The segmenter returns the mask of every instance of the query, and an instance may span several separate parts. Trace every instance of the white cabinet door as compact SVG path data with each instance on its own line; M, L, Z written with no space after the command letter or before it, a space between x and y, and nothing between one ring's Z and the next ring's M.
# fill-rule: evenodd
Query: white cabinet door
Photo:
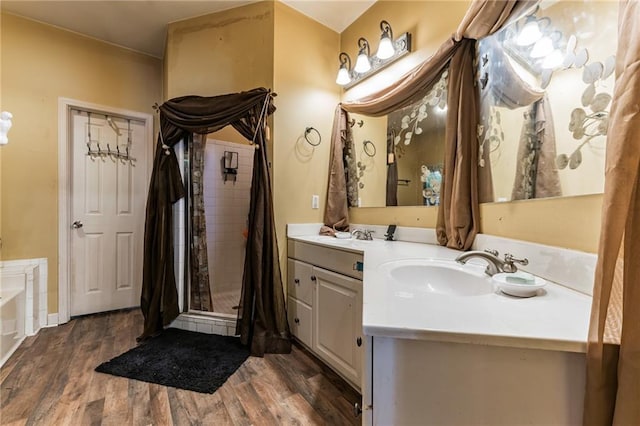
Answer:
M288 258L288 282L287 286L289 296L305 303L309 306L313 306L313 301L314 283L311 279L313 266L309 264Z
M314 316L313 348L317 355L327 362L359 388L361 382L363 349L362 320L362 281L351 278L322 269L314 267L313 271L316 283L314 304L313 308Z
M312 308L297 300L290 297L288 299L288 310L287 310L291 333L301 341L305 345L310 348L312 347L312 335L313 331L312 324Z

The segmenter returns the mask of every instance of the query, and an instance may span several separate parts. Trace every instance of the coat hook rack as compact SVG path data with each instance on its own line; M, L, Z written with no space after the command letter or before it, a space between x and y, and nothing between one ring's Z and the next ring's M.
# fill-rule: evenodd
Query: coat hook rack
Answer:
M358 121L355 120L355 118L350 120L348 122L351 128L352 126L352 128L357 124L361 129L363 126L364 122L362 119Z
M307 142L308 143L312 146L318 146L321 142L321 135L318 130L313 127L307 127L305 130L304 137ZM311 132L317 134L317 141L314 141L312 137L310 139L310 137Z

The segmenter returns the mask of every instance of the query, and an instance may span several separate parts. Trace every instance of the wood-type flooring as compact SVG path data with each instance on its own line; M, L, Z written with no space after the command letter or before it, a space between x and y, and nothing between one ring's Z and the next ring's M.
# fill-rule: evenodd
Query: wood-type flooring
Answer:
M356 425L362 420L353 416L353 404L361 400L360 396L339 377L296 345L289 355L267 355L263 358L250 357L215 394L203 394L94 372L95 367L135 346L135 338L142 332L142 317L139 309L101 314L75 319L64 325L41 330L36 336L27 338L0 370L0 424L7 425L283 425Z

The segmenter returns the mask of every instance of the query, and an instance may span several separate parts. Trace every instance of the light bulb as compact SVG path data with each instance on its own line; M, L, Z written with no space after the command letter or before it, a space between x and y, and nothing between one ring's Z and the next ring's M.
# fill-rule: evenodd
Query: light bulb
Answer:
M528 46L538 41L542 36L537 21L531 20L525 24L517 38L516 43L521 46Z
M371 69L371 65L368 56L363 52L358 55L355 67L354 66L354 71L361 74L366 72L370 70Z
M383 60L391 57L395 54L395 50L392 43L391 39L387 36L380 37L381 38L377 53L376 55L378 58Z
M338 84L343 86L347 84L351 81L351 76L350 78L349 71L343 66L341 66L337 75L336 82Z
M535 44L529 55L533 58L541 58L546 56L553 52L554 48L552 41L549 37L545 36L538 40Z
M553 52L546 56L541 66L546 69L554 69L558 67L562 64L564 58L561 52L556 48Z

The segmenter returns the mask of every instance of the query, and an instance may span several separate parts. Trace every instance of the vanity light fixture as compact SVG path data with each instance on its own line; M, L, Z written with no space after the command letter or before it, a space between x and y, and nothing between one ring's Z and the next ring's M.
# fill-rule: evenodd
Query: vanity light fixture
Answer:
M339 56L340 64L340 68L336 79L336 83L340 85L345 85L351 82L350 67L351 69L351 60L348 54L341 52Z
M393 45L393 34L392 29L390 25L387 21L383 20L380 23L380 28L382 32L378 49L376 56L382 60L387 59L391 57L395 54L395 49Z
M359 51L354 69L354 71L361 74L365 73L371 69L371 63L369 57L370 53L370 49L368 41L362 37L358 41Z
M358 54L354 68L350 70L351 60L348 54L341 52L339 56L339 60L340 66L336 80L336 83L347 89L392 63L409 53L411 50L411 36L407 31L394 40L391 26L386 20L380 21L381 36L380 43L376 54L372 56L370 50L370 46L367 40L361 36L358 40Z

